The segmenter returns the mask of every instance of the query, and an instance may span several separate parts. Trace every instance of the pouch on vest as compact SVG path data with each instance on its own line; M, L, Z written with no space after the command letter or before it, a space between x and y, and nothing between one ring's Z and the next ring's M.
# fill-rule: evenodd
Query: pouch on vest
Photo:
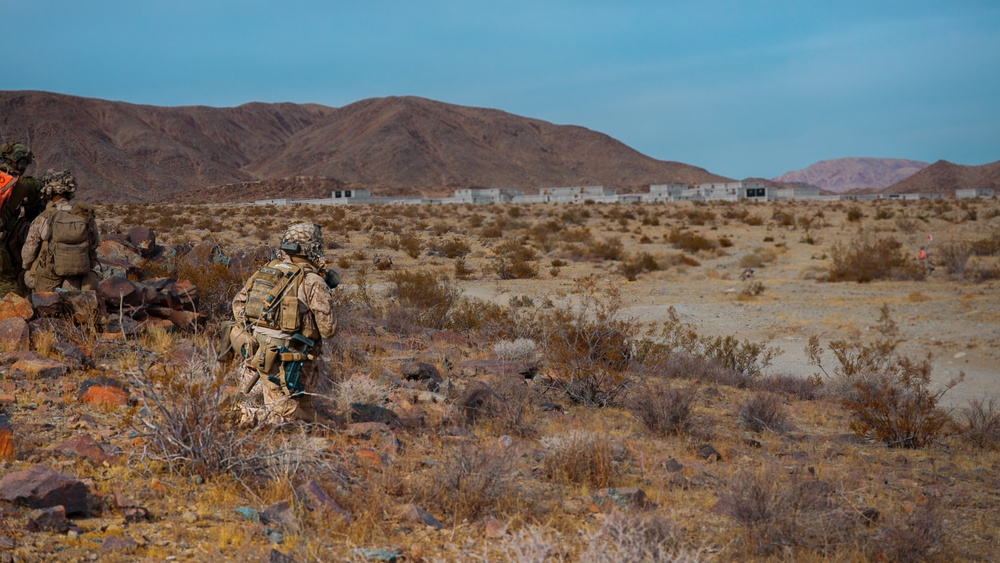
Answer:
M299 328L297 289L301 278L302 268L277 261L272 261L257 272L249 282L245 312L247 321L257 326L275 329L287 332L296 332Z

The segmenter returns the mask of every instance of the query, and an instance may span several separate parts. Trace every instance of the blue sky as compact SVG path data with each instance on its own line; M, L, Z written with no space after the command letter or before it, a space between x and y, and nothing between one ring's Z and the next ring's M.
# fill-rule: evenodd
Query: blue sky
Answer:
M6 57L0 90L42 90L139 104L233 106L252 101L314 103L338 107L370 97L413 95L456 104L492 108L560 124L580 125L607 134L651 157L688 163L731 178L772 177L827 159L857 156L951 162L976 165L1000 160L1000 2L993 0L867 0L533 1L482 2L451 0L393 1L31 0L4 7Z

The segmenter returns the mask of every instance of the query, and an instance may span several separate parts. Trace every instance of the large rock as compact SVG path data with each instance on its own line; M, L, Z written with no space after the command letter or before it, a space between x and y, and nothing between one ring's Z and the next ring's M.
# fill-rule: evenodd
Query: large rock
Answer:
M147 258L152 257L156 251L156 238L154 230L150 227L144 226L135 226L130 229L127 234L127 240L130 245L136 249L142 257Z
M32 511L28 524L28 530L34 532L42 531L58 533L64 533L70 529L70 523L67 517L64 505L36 509Z
M633 487L627 488L608 488L599 490L594 493L593 499L595 504L605 509L616 508L624 510L644 509L650 507L651 503L642 489Z
M100 444L92 437L85 434L80 434L55 447L53 451L66 455L79 457L87 459L96 464L111 463L117 460L117 456L108 454Z
M88 324L101 322L105 316L103 308L103 302L99 300L96 292L92 291L84 291L75 291L57 292L74 323L81 324Z
M9 502L33 508L44 508L58 506L63 506L67 515L90 513L91 498L90 488L83 482L42 465L36 465L25 470L9 473L0 480L0 497Z
M439 371L434 365L426 362L410 361L401 365L400 370L401 374L405 380L412 381L420 381L430 391L437 391L443 381Z
M88 380L83 383L78 394L78 399L83 403L110 406L124 406L128 404L129 396L127 391L122 384L113 380L106 378L100 378L98 379Z
M8 293L2 298L0 298L0 320L15 318L19 318L26 321L31 319L35 314L30 301L13 293Z
M3 342L8 350L24 350L28 349L30 342L30 333L28 325L24 318L18 317L13 317L0 320L0 342Z
M326 492L318 482L311 480L296 489L296 493L299 500L312 510L320 510L325 511L344 519L349 524L353 521L349 512L338 505Z
M405 521L422 524L435 529L440 530L444 528L444 525L430 513L414 504L413 503L397 506L395 510L396 515L400 520Z
M70 370L69 364L45 358L35 354L32 356L26 357L15 362L11 365L11 369L21 372L30 377L47 378L52 378L62 376Z

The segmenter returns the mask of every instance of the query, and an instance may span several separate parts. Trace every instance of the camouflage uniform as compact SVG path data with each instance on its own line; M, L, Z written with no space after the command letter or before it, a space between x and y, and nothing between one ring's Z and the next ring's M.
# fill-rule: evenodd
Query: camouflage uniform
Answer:
M0 145L0 170L18 178L9 197L0 210L0 288L0 296L8 291L17 291L23 294L28 292L23 283L23 271L21 257L21 251L30 223L41 213L45 206L45 202L41 195L43 183L37 179L23 174L34 158L29 149L22 143L13 142Z
M321 339L331 337L335 334L337 325L333 308L333 298L328 284L320 274L325 267L322 252L322 238L319 226L307 223L290 226L282 238L282 247L298 244L300 252L279 252L279 260L284 263L309 268L297 290L299 325L310 327L307 332L313 333L314 347L305 351L318 356L322 345ZM296 419L312 422L321 421L313 405L309 390L315 387L319 370L316 359L305 361L302 368L302 380L307 392L291 397L288 389L269 380L267 376L279 376L281 361L275 361L269 372L262 372L253 367L249 361L243 366L244 374L256 373L260 376L257 384L263 389L264 409L244 406L244 422L252 422L264 419L280 422ZM267 347L287 345L294 333L255 325L247 321L246 309L250 288L249 281L234 298L232 307L237 324L247 325L263 351Z
M49 201L44 210L31 224L23 244L20 257L26 271L24 277L26 285L34 291L53 291L57 288L83 290L96 290L99 282L99 277L92 269L85 274L70 276L59 276L52 271L52 262L47 252L47 242L51 234L51 218L58 211L71 212L75 207L69 200L76 188L76 181L68 171L46 174L41 192L42 198L51 199L57 195L63 196L57 201ZM88 219L88 244L91 269L97 265L96 251L99 244L99 231L92 212Z

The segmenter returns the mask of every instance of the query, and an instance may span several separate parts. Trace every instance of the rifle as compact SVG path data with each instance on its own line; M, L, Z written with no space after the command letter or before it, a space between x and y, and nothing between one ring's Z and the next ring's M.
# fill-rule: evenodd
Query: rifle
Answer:
M305 361L314 359L314 355L304 352L315 345L314 341L296 332L288 342L300 342L303 346L303 350L296 350L286 345L281 346L278 351L278 359L284 364L285 376L285 385L293 398L304 393L304 385L301 380L302 367ZM256 371L241 391L245 394L249 394L260 379L260 373ZM279 376L268 376L268 380L281 387L282 383Z

